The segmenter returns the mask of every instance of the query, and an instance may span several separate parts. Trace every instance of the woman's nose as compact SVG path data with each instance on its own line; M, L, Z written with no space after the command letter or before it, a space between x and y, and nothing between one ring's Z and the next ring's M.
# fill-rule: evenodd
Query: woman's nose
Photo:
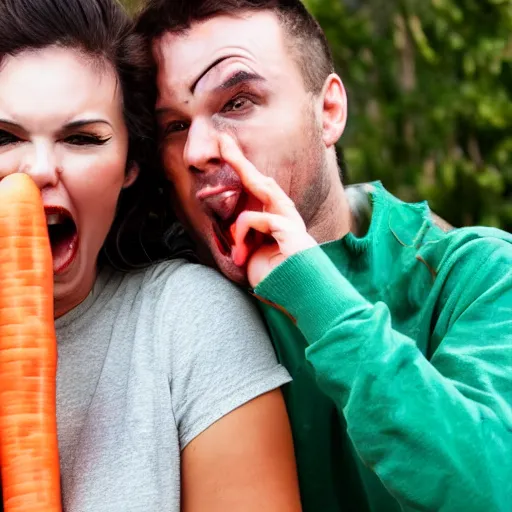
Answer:
M32 149L31 153L28 157L21 171L24 172L30 176L41 190L47 187L55 187L59 180L59 173L56 155L54 149L45 144L35 144Z

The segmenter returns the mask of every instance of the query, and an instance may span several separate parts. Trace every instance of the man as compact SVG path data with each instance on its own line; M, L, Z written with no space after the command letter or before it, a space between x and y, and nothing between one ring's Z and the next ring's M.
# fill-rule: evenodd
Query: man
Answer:
M295 380L284 389L294 436L303 505L305 511L510 511L512 497L512 237L502 231L481 228L443 231L433 220L426 204L405 205L376 183L349 192L363 207L351 212L349 197L339 178L335 145L345 129L348 104L341 79L335 74L326 40L318 25L298 0L150 0L139 20L139 30L151 37L158 70L158 113L163 163L174 188L182 219L193 232L210 260L229 278L243 285L249 283L262 304L277 352Z

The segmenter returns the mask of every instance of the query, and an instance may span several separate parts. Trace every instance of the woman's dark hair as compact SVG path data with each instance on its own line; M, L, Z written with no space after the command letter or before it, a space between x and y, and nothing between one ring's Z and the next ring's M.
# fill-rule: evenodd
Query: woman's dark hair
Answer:
M53 46L58 46L77 50L101 63L109 63L115 69L122 94L124 117L129 136L128 165L135 163L140 167L139 176L134 184L121 193L117 214L100 256L118 268L125 269L135 268L164 257L175 256L187 247L187 242L177 226L172 230L177 236L175 244L169 244L164 248L162 236L175 221L170 209L168 189L157 159L156 134L154 111L156 96L155 70L151 57L149 44L141 34L135 34L132 21L122 6L115 0L0 0L0 67L5 56L13 56L27 50L35 50Z

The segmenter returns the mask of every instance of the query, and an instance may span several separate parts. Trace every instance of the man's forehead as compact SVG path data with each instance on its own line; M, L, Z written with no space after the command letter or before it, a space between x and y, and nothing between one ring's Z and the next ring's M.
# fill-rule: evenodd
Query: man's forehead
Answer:
M273 13L264 11L235 16L219 16L209 20L193 24L191 28L183 33L167 33L154 42L153 49L159 72L159 86L175 87L186 84L190 87L203 75L218 62L230 56L245 60L250 64L270 69L274 66L281 66L285 51L282 30L277 19Z

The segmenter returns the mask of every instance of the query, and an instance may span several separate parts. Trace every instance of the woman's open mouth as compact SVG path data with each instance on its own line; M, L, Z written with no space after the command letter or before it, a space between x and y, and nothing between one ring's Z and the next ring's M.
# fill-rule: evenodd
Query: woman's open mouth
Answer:
M68 268L75 258L77 253L79 237L76 225L70 212L63 207L51 206L45 206L45 211L47 223L49 238L51 246L53 261L53 268L54 274L61 274Z

